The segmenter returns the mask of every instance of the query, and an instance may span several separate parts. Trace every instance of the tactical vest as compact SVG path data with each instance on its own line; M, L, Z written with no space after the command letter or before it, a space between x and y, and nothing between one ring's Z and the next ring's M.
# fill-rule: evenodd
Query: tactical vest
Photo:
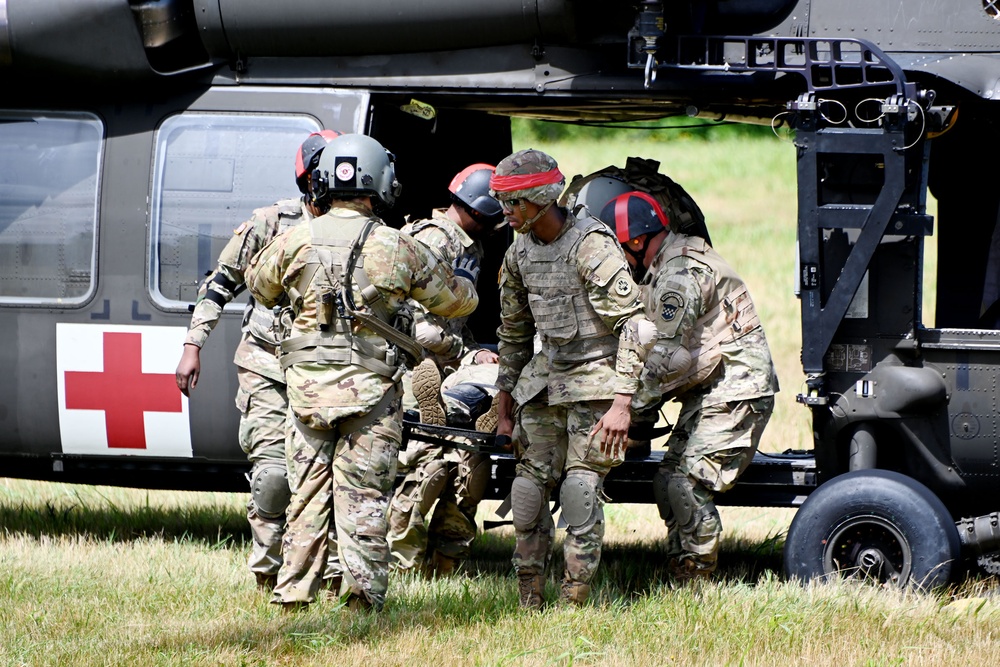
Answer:
M584 237L591 233L612 234L606 225L592 218L577 219L569 216L566 224L571 225L559 238L548 244L539 244L529 240L526 234L517 237L519 264L523 281L528 293L528 304L535 322L536 330L541 337L543 353L552 361L562 363L579 363L606 358L617 354L618 337L605 323L591 305L586 287L577 270L577 250ZM594 270L603 258L595 258L589 269Z
M660 251L671 256L659 269L669 265L673 258L688 257L708 267L715 276L717 289L712 303L703 304L705 311L696 321L693 330L684 333L684 343L692 358L692 363L686 372L659 387L667 398L678 395L708 379L714 373L722 359L721 345L739 340L760 327L760 322L745 283L728 264L704 239L682 235L674 235L669 245L665 245ZM652 290L644 290L644 304L648 313L658 313L662 304L652 303Z
M369 218L333 218L326 216L309 221L312 250L295 286L289 289L289 298L293 304L310 292L314 295L319 329L316 333L293 337L282 342L280 360L283 370L294 364L311 362L359 366L397 382L403 373L401 348L412 354L412 349L420 350L415 341L397 331L389 324L384 302L378 290L369 282L361 250L370 232L382 222ZM367 328L376 335L358 335L361 328ZM355 291L361 295L362 304L355 303Z
M260 304L251 297L244 312L242 331L249 334L267 346L276 347L288 333L282 326L280 318L281 308L288 303L285 301L272 309ZM300 199L280 201L274 205L263 209L267 226L268 236L262 240L261 248L276 237L309 217Z

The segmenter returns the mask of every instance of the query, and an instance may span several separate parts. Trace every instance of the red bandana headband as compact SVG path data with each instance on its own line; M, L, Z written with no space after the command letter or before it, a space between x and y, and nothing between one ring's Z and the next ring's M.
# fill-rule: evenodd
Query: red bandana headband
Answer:
M490 179L490 188L497 192L506 192L522 190L562 182L564 177L557 167L549 171L538 173L501 176L494 173Z

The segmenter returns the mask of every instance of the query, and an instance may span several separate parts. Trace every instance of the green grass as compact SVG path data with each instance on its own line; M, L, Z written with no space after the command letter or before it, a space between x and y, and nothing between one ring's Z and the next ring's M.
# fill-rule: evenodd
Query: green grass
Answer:
M430 582L413 575L393 575L384 613L355 615L326 600L294 616L282 613L257 591L245 566L250 531L244 526L242 495L131 490L8 480L0 481L0 665L630 665L994 665L1000 658L1000 601L988 595L991 580L971 580L954 589L931 594L915 594L841 582L803 587L780 580L780 549L791 511L723 507L726 534L716 582L673 590L665 576L663 528L652 506L609 505L607 545L590 604L580 610L552 604L558 592L554 574L547 584L548 607L538 613L520 612L510 562L514 539L509 527L492 530L476 541L472 559L458 576ZM489 502L480 511L484 519L497 503Z

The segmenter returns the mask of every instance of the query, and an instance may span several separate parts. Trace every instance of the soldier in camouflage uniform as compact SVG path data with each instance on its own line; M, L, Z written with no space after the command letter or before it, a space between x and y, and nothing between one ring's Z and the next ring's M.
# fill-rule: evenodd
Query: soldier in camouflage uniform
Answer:
M400 464L406 474L392 501L389 518L390 531L388 537L395 567L400 570L419 569L427 576L450 574L460 561L468 558L476 530L475 515L489 479L489 455L436 444L413 442L400 455ZM449 186L452 202L448 209L435 209L430 219L407 224L402 230L436 251L448 264L466 256L479 266L483 257L482 239L489 235L503 219L501 207L489 194L489 182L494 166L480 163L469 166L454 177ZM423 423L447 425L447 409L441 395L441 373L455 371L460 362L474 365L497 364L497 354L477 344L467 325L468 317L444 319L418 308L415 312L415 337L428 355L412 372L412 386Z
M630 418L629 407L640 369L636 328L644 310L620 246L604 224L593 218L579 218L554 204L565 182L554 159L540 151L528 149L509 156L499 163L490 184L518 238L505 254L500 277L501 294L498 435L512 435L515 403L521 439L517 472L510 499L517 542L513 561L518 577L521 606L535 609L542 605L545 572L555 531L549 505L550 495L565 470L559 496L567 531L564 543L565 567L559 599L577 604L585 602L599 561L604 531L602 487L606 472L622 461ZM535 354L533 341L537 331L542 350Z
M778 385L766 339L746 284L704 239L670 231L668 218L654 197L640 191L618 195L606 205L599 216L614 230L639 281L647 314L657 326L657 335L645 363L632 407L639 413L654 411L666 400L675 399L681 403L678 419L667 442L668 451L654 479L654 493L661 516L668 527L668 560L671 573L679 581L709 577L715 569L722 525L712 497L731 488L751 461L773 408Z
M459 261L454 269L420 243L381 223L372 206L392 206L400 190L391 156L375 139L354 133L334 139L324 151L312 184L319 203L330 208L324 215L279 236L255 258L247 272L247 285L257 301L272 307L288 295L293 316L290 336L280 344L280 363L285 370L290 416L288 455L294 462L282 565L272 601L292 610L315 601L328 549L338 548L343 571L342 597L350 609L382 608L388 584L387 515L401 437L400 382L403 372L403 355L420 356L419 344L398 329L398 317L412 298L434 315L464 316L476 308L475 267ZM336 523L337 547L327 543L331 520Z
M235 355L239 384L236 401L240 414L239 443L252 465L250 474L251 498L246 508L253 541L249 567L261 589L273 590L282 561L281 542L285 527L285 512L289 498L285 453L287 405L284 375L274 354L281 337L281 322L273 311L250 300L244 315L243 334ZM217 323L226 304L233 300L244 284L244 272L252 257L276 236L291 227L317 216L319 212L309 200L309 174L316 166L323 149L339 132L324 130L308 136L296 153L295 179L304 197L280 201L271 206L255 210L250 219L240 225L220 255L217 267L202 284L181 358L175 374L178 387L187 396L196 385L200 374L200 351ZM339 575L339 567L334 558L325 575L333 586Z

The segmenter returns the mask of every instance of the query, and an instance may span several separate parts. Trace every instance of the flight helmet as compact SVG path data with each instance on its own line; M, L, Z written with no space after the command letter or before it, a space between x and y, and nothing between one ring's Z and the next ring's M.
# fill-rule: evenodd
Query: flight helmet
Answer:
M490 195L490 179L496 167L483 163L478 163L469 166L454 176L449 186L452 200L464 208L475 221L487 225L494 225L503 221L503 212L500 203Z
M401 186L395 175L394 156L373 138L362 134L343 134L333 139L322 152L313 178L316 198L330 198L347 199L366 196L374 197L373 203L391 207L400 194Z
M296 153L295 168L295 179L301 194L309 194L309 177L316 168L322 151L330 141L342 134L335 130L326 129L310 134L303 142Z
M598 217L614 231L619 242L624 245L648 234L669 230L669 219L655 199L649 194L638 191L632 191L616 196L605 204Z

